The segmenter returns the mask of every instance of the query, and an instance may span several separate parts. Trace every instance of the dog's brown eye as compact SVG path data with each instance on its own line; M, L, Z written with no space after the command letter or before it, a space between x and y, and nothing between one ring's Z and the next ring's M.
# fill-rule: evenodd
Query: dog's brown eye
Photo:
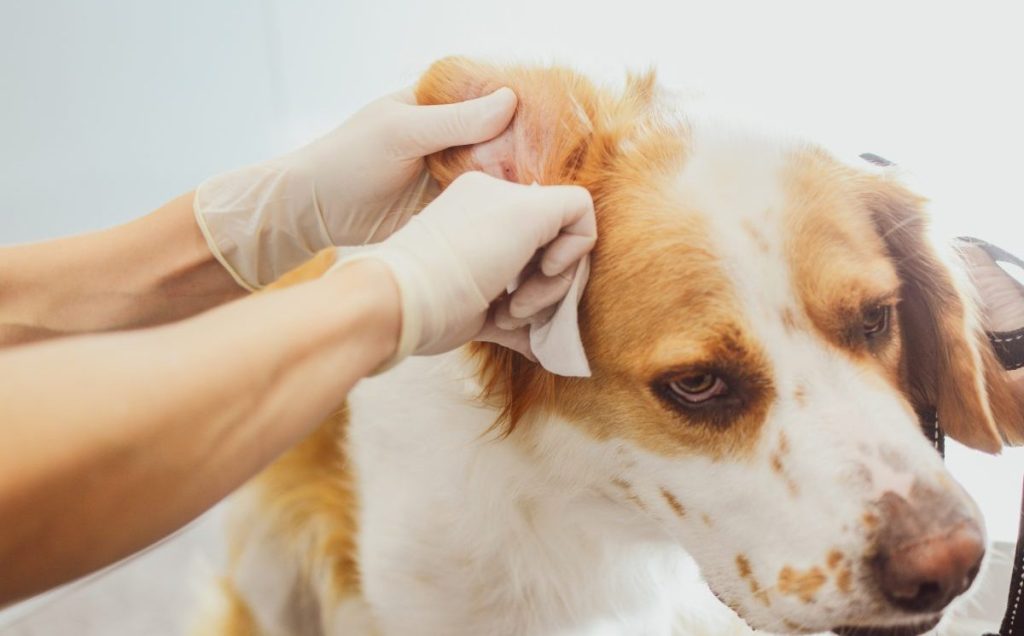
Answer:
M878 305L866 309L863 314L863 334L869 339L876 337L886 332L889 326L890 308L888 305Z
M687 403L694 404L703 403L727 393L729 388L724 381L716 375L708 373L704 373L677 378L667 383L667 387L673 396Z

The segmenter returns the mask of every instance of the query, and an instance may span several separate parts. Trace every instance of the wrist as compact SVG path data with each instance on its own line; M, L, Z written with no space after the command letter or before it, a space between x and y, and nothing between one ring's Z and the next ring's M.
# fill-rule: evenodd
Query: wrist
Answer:
M245 295L246 291L233 280L210 251L192 213L193 192L174 199L155 212L111 231L123 247L120 251L126 254L137 253L137 260L127 269L130 278L123 283L131 303L126 309L123 327L141 327L179 320ZM117 272L111 272L105 280L117 280Z
M372 362L371 369L378 369L394 357L397 349L402 322L400 293L395 279L389 267L382 262L372 259L359 259L329 271L317 281L327 288L326 297L332 299L339 314L347 319L355 316L355 328L361 336L359 341L368 360Z

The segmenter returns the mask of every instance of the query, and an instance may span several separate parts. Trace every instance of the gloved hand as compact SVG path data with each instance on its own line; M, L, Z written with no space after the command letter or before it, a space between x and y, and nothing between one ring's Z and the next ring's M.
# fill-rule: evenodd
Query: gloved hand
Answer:
M530 355L526 329L517 320L510 332L494 325L494 314L523 318L547 312L565 295L579 261L591 251L597 237L592 199L585 189L575 186L527 186L499 180L476 171L459 176L440 196L383 243L360 250L341 249L335 271L358 259L375 258L388 265L400 290L402 323L398 347L385 369L412 354L432 354L448 351L471 340L491 340ZM491 304L524 269L528 274L525 281L497 307ZM536 268L528 268L536 254L540 256Z
M360 245L379 242L393 233L437 194L437 188L425 170L423 157L448 147L482 142L499 135L507 126L516 108L516 95L506 87L487 96L457 104L417 106L411 88L373 102L329 134L283 157L215 176L202 183L196 192L194 210L210 249L240 284L252 291L272 281L326 247Z

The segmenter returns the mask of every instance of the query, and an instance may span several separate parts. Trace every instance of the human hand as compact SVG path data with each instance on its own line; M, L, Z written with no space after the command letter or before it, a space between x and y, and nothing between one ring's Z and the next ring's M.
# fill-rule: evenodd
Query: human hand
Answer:
M379 242L392 234L437 194L437 187L425 169L423 157L449 147L484 142L504 131L516 109L515 93L505 87L484 97L455 104L418 106L410 88L371 103L333 131L284 157L219 175L204 182L196 192L195 214L212 251L240 284L251 289L264 286L326 246L351 246Z
M344 249L336 269L361 258L379 259L389 266L400 290L402 323L397 351L387 367L412 354L432 354L448 351L471 340L492 340L528 354L525 324L530 317L550 310L567 293L578 262L593 248L597 235L592 199L585 189L575 186L527 186L499 180L478 172L463 174L418 215L383 243L351 254ZM512 294L493 304L509 285L538 255L537 268L529 270L527 278ZM512 330L501 329L495 323L495 316L513 317Z

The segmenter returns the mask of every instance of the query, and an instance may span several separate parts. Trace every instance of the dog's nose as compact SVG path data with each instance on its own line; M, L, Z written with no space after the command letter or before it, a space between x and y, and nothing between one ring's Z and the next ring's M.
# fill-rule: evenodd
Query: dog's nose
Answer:
M968 589L978 573L985 550L984 534L976 520L960 511L959 505L940 495L911 496L911 502L888 491L879 501L883 522L876 538L876 551L872 563L874 576L882 594L894 606L907 611L928 612L941 610L954 598Z

